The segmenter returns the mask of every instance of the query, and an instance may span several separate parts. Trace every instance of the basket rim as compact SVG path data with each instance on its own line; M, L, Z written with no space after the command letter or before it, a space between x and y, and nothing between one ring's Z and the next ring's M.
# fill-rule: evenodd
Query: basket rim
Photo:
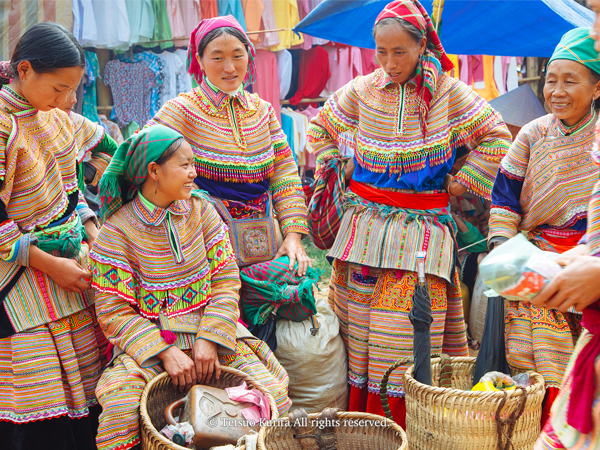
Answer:
M469 391L453 388L445 388L427 385L419 382L413 378L412 374L415 366L411 364L404 374L404 383L429 391L430 393L437 394L447 397L451 396L472 397L483 399L490 399L501 400L507 393L507 401L523 395L520 390L484 391ZM534 384L525 388L527 395L530 395L540 390L545 388L545 383L543 378L539 373L532 371L527 371L535 380ZM475 364L477 358L473 357L451 357L451 365L455 363L468 363ZM439 364L442 358L431 358L431 365Z
M164 379L170 377L166 370L148 382L142 393L140 401L140 420L150 434L158 440L161 444L169 446L174 450L190 450L185 447L180 446L169 440L158 431L151 421L148 412L147 407L148 397L150 392L153 387ZM222 372L226 372L237 376L248 382L267 396L271 410L271 420L279 420L279 412L273 396L262 384L249 375L237 369L222 365L221 368ZM140 436L142 436L142 431L140 426Z
M385 421L387 426L391 428L398 433L399 433L403 441L403 444L407 444L407 435L403 428L394 421L383 416L370 413L347 411L337 411L337 415L339 419L355 419L360 420L360 419L377 421ZM265 435L270 426L265 425L260 428L259 432L258 445L260 449L264 442ZM274 420L272 425L288 422L291 419L287 416ZM321 413L311 413L307 415L309 420L318 419L321 415Z

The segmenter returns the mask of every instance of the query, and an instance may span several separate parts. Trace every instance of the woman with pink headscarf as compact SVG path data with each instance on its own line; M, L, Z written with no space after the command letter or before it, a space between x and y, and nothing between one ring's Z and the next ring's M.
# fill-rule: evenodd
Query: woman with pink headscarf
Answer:
M248 93L244 88L254 82L256 77L255 49L238 22L231 15L202 20L191 35L187 61L188 71L198 81L199 87L166 103L147 126L161 124L180 132L191 145L195 155L196 185L222 201L232 220L261 218L273 208L276 219L275 232L278 236L273 257L289 256L291 271L297 262L297 275L304 276L310 262L301 243L302 236L308 234L306 206L296 163L273 107L255 94ZM245 241L236 246L236 253L244 253L254 243ZM261 249L251 247L249 257L254 252Z

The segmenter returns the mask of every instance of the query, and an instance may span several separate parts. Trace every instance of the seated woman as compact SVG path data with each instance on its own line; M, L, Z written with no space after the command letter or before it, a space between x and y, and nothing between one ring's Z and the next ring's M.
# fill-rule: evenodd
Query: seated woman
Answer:
M522 128L509 151L503 159L493 188L489 238L490 248L522 232L526 232L533 243L544 250L561 253L575 246L586 230L588 205L592 188L598 177L598 171L590 155L594 140L594 129L597 119L597 100L600 95L600 60L594 50L594 41L589 36L590 28L578 28L565 33L548 64L544 90L545 100L553 113L535 120ZM560 388L567 365L580 331L580 315L573 312L562 312L552 309L541 308L520 302L509 302L506 318L506 353L509 364L516 369L537 371L544 377L547 388L547 399L542 417L542 425L547 419L550 407Z
M98 321L112 348L111 362L99 381L96 394L102 407L97 442L99 450L131 448L139 442L139 407L142 390L151 379L165 371L171 376L174 386L183 391L210 379L214 371L219 377L221 364L233 367L251 375L269 389L275 398L281 415L286 413L291 403L287 395L288 376L264 343L245 332L246 337L237 337L239 273L226 228L213 207L193 183L196 174L193 150L179 133L160 124L137 132L119 147L100 183L101 215L105 221L90 257Z

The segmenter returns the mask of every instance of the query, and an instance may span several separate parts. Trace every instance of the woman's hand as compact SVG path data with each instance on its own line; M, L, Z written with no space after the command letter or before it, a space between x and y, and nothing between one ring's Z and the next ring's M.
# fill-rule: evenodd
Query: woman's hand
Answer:
M98 229L94 220L90 219L88 219L85 223L84 225L88 239L87 240L90 249L92 248L93 244L94 244L98 234Z
M81 266L76 260L61 257L57 257L45 252L34 245L30 245L29 254L29 262L30 266L46 274L61 288L69 292L81 293L86 290L90 289L91 285L86 280L92 279L92 274Z
M197 339L192 350L192 356L195 367L197 384L208 383L214 372L217 379L219 379L221 374L221 367L219 361L217 350L217 343L203 339Z
M556 276L532 299L531 303L539 307L543 306L565 312L572 306L578 311L582 311L587 307L600 299L600 258L573 254L569 255L562 254L554 259L565 268Z
M443 189L451 196L460 196L467 192L467 188L457 181L455 181L453 175L447 174L444 179L443 185Z
M312 262L308 257L301 243L301 234L292 232L287 234L274 259L287 255L290 261L289 266L290 271L294 269L295 263L298 260L298 265L297 274L300 276L305 276L308 266L312 266Z
M196 384L196 372L194 362L183 352L175 346L171 346L156 356L163 362L163 366L165 370L169 375L171 377L174 388L182 392L187 392L192 386Z
M349 181L351 179L355 169L355 166L353 158L350 158L347 162L345 168L345 181Z

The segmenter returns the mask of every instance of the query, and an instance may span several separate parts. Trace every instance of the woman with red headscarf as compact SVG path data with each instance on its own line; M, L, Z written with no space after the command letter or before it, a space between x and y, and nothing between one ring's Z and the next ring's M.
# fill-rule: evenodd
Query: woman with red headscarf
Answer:
M413 355L413 326L409 318L417 285L431 304L431 354L468 355L461 294L455 262L455 225L450 214L449 197L463 194L467 190L489 200L499 163L509 147L510 135L500 116L468 86L444 73L453 67L444 50L425 10L417 1L400 0L388 4L377 19L374 29L377 59L381 67L372 74L355 79L332 96L310 126L309 137L317 156L318 170L340 156L337 138L348 130L356 135L355 155L346 167L349 190L345 198L345 211L338 234L329 255L335 260L328 299L340 319L342 333L349 351L350 409L383 414L378 392L384 371L396 360ZM402 378L407 366L392 372L388 385L393 418L404 427L405 417ZM464 166L453 179L449 172L459 152L470 152Z

